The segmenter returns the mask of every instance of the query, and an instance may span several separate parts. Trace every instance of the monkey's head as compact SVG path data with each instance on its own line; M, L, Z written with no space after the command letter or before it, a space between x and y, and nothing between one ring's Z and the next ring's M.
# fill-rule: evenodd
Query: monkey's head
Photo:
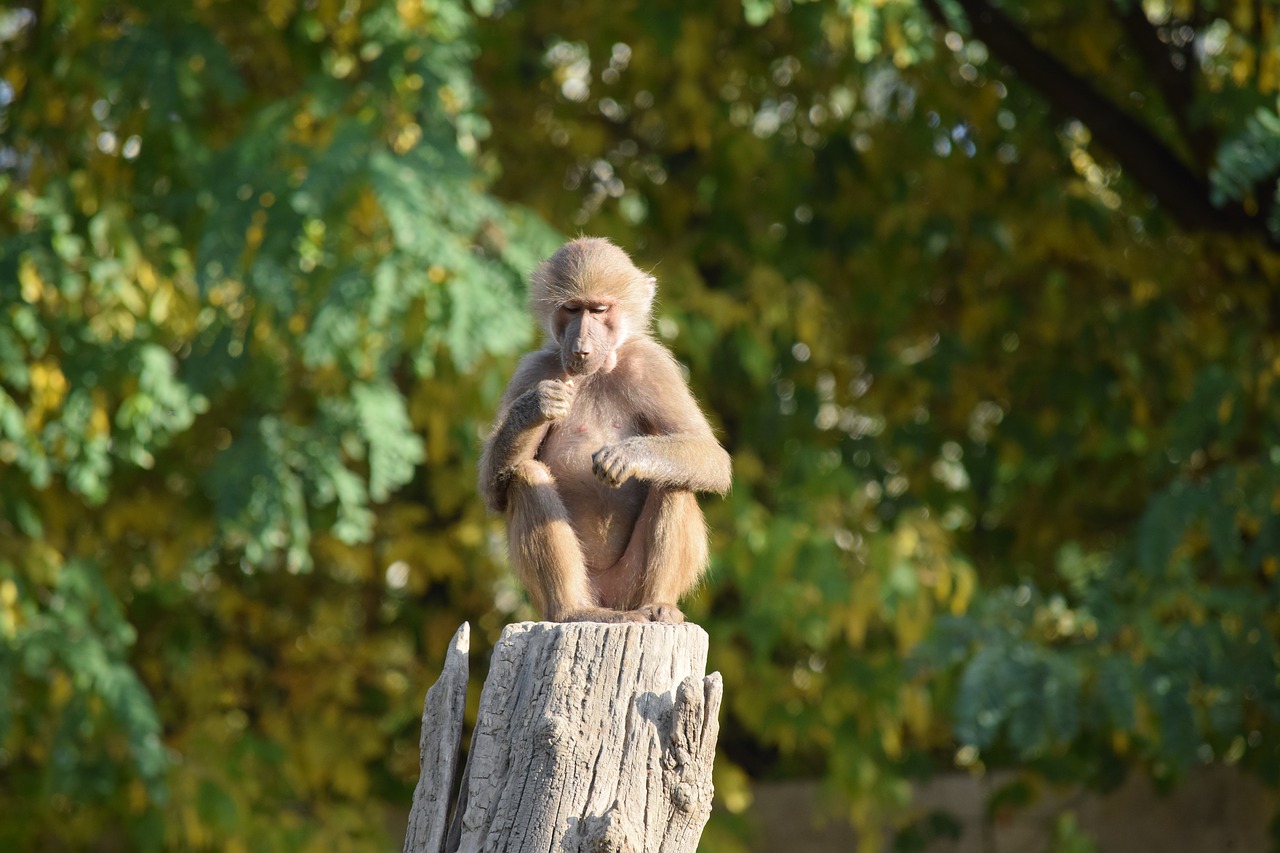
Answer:
M647 331L656 284L655 278L637 269L625 252L605 239L582 237L567 243L534 271L531 280L531 309L534 316L560 348L561 361L567 373L574 376L590 375L600 370L611 371L617 364L618 350L629 338Z

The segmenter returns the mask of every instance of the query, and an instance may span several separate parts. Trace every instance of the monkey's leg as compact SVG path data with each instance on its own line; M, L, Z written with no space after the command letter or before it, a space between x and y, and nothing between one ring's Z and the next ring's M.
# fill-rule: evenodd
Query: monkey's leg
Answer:
M525 460L513 470L508 493L508 540L511 565L518 578L529 593L542 618L551 621L641 621L642 617L599 607L588 582L581 547L569 522L568 514L557 491L554 478L545 464L536 460Z
M536 460L526 460L517 465L512 472L508 494L507 527L510 562L515 573L528 592L535 607L545 620L562 621L573 610L593 604L587 585L581 548L568 519L568 515L556 489L555 481L546 465Z
M615 569L623 575L631 592L628 604L650 621L679 623L685 619L677 604L678 600L696 586L707 566L708 550L705 521L692 491L654 487L650 491L636 524L626 552Z

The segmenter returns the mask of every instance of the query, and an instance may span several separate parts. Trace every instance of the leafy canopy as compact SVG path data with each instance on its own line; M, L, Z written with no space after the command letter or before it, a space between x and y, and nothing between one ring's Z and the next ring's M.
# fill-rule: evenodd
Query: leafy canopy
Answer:
M1246 764L1275 784L1280 540L1280 358L1274 135L1267 129L1280 89L1276 21L1249 3L853 2L767 3L515 5L484 30L477 74L487 92L511 92L540 65L536 92L493 101L491 154L503 167L497 190L557 221L615 235L656 267L666 295L658 325L687 362L735 457L736 488L727 503L708 505L718 538L716 573L694 616L708 626L726 682L727 765L719 789L730 811L750 805L740 776L822 772L856 823L878 822L905 802L905 779L947 766L1008 766L1108 788L1133 767L1169 782L1204 760ZM543 47L540 58L500 49L511 40Z
M1280 745L1280 434L1276 180L1280 45L1275 16L1245 0L994 4L980 0L519 4L211 0L186 6L140 1L43 4L0 11L0 697L0 841L15 849L111 842L136 848L331 849L386 843L382 806L405 807L416 772L419 701L459 620L475 619L482 642L528 612L502 566L501 521L485 518L473 486L477 444L517 353L533 344L521 280L566 231L610 235L656 271L661 288L656 331L677 352L736 462L730 498L707 502L716 566L689 613L708 627L727 690L711 847L732 850L754 778L822 774L837 810L864 827L905 822L909 780L956 765L1107 786L1134 768L1170 782L1207 759L1244 764L1275 785Z

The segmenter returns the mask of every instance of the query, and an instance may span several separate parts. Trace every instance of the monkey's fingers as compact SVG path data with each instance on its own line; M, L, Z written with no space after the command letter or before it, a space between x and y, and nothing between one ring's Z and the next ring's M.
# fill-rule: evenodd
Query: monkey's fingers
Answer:
M671 624L682 624L685 620L685 615L675 604L661 603L642 604L635 612L641 614L650 621Z
M549 420L558 420L566 417L571 409L574 395L572 389L557 381L550 380L543 383L540 389L539 408L543 417Z
M648 615L637 611L622 611L601 607L584 607L570 612L557 621L572 622L625 623L642 623L651 620Z
M606 447L593 454L593 473L601 480L610 486L617 487L631 476L630 467L624 454L611 447Z

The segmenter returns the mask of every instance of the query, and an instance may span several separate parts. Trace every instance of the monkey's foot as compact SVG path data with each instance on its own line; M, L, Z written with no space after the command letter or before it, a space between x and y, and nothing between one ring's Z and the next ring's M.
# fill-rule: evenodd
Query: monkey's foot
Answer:
M567 613L562 619L552 621L575 622L621 623L640 623L654 621L639 610L623 611L600 607L584 607Z
M682 611L676 605L663 603L652 603L640 606L634 613L641 614L645 620L655 622L671 624L681 624L686 620Z

